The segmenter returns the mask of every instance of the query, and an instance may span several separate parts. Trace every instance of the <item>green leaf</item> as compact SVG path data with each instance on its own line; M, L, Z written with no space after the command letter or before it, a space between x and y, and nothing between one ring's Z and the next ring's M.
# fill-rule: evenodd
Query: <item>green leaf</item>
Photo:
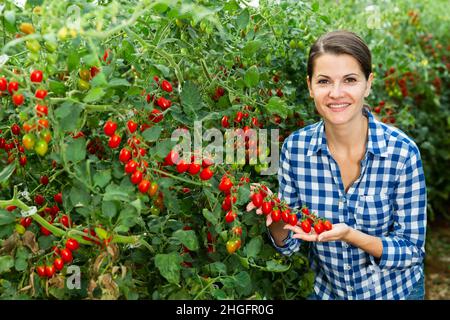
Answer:
M119 215L118 222L121 225L128 228L133 227L137 222L137 215L136 210L134 207L128 206L121 210L121 211Z
M286 105L285 101L284 101L278 97L271 97L267 104L266 103L265 108L269 113L273 114L277 114L284 119L287 117L288 113L288 109Z
M104 96L105 92L103 88L99 87L95 87L89 90L89 91L83 100L85 103L89 103L97 101Z
M57 120L62 130L68 132L73 131L77 128L80 115L83 109L80 105L76 104L72 104L71 102L64 102L57 110L56 108L55 115Z
M249 68L245 74L244 79L244 81L247 87L251 88L257 86L258 83L260 78L258 68L255 66L253 66Z
M237 205L245 205L250 202L250 189L249 185L242 185L238 190L238 196Z
M198 87L194 83L190 81L186 81L185 85L183 87L182 91L180 95L181 100L181 104L185 113L192 118L197 119L197 110L201 109L203 104L202 102L200 93Z
M143 203L142 203L141 199L137 199L135 200L131 202L130 201L130 205L134 207L136 210L138 215L140 215L142 210Z
M77 69L78 69L80 62L80 57L77 51L78 50L69 50L68 60L67 61L69 72L71 72Z
M318 4L320 3L317 2L313 3L312 7L312 11L314 12L318 12L319 10L320 5Z
M104 217L111 218L115 217L117 215L118 207L115 201L103 201L102 204L102 214Z
M85 159L86 155L86 142L84 138L79 138L75 139L72 139L67 143L65 151L66 155L66 159L71 162L76 163Z
M263 241L261 237L259 236L251 239L249 243L246 245L245 249L247 257L251 257L256 258L260 252L262 247Z
M124 191L121 187L115 184L109 184L106 188L105 193L103 199L103 201L109 201L113 200L124 201L129 202L129 197L128 193Z
M103 72L99 72L91 81L91 84L93 88L100 87L104 87L108 85L110 85L107 80L106 77L106 76Z
M236 19L236 22L239 29L245 29L249 23L250 17L248 9L246 9L242 11Z
M117 78L113 78L115 79L111 79L108 84L110 87L123 86L131 86L131 84L125 79Z
M11 256L7 255L5 256L1 256L0 259L0 274L4 273L10 270L14 265L14 258Z
M180 264L182 260L181 256L176 252L172 252L168 254L157 254L155 257L155 265L159 270L161 274L169 283L178 284L180 279L180 272L181 268Z
M256 40L250 41L244 46L243 50L244 56L248 58L252 56L262 47L263 43L264 42L258 39Z
M178 230L173 233L173 236L179 240L182 244L192 251L198 250L199 247L197 238L194 230Z
M11 213L5 210L0 209L0 226L7 225L11 224L15 222L15 216Z
M163 139L165 140L161 140L152 150L155 154L161 158L164 158L172 149L176 144L176 142L172 141L170 140L172 139Z
M73 206L81 205L84 206L88 206L91 198L89 193L83 186L75 185L71 188L71 190L69 196L69 198Z
M251 292L253 287L252 284L250 276L247 271L241 271L234 277L235 283L236 288L241 288L241 290L235 290L241 292L241 294L245 295Z
M285 265L281 264L274 260L270 260L266 262L266 269L267 271L276 272L285 272L290 269L290 265Z
M26 249L23 247L19 247L16 252L15 257L15 269L20 272L26 270L28 267L28 254L27 249Z
M131 44L129 40L123 40L121 44L121 52L124 58L129 62L133 62L135 59L135 49L133 45Z
M16 166L14 162L5 167L4 168L0 173L0 183L5 182L6 182L13 173L15 169Z
M103 188L108 185L108 184L111 180L111 169L109 169L105 170L97 171L94 175L93 179L94 183L94 186L98 186L102 188Z
M98 63L98 59L96 55L94 54L88 54L84 56L83 57L82 59L84 63L87 67L97 66Z
M219 222L219 217L215 215L210 211L208 209L204 208L202 212L204 217L210 222L214 225L218 224Z
M64 84L58 81L53 80L49 80L48 82L50 91L57 95L64 95L66 91L66 88Z
M142 134L143 138L148 142L152 142L157 141L162 131L162 127L160 126L153 126L153 127L146 129Z
M225 264L221 262L215 262L208 265L207 266L208 270L210 271L212 276L226 275L227 273L227 268Z

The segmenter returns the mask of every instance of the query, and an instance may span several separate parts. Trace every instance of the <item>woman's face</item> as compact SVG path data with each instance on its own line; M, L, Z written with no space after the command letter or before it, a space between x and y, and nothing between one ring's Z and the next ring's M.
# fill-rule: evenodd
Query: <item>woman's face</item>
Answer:
M364 100L369 94L373 77L371 73L367 81L357 60L351 56L346 54L335 55L326 53L315 59L313 71L312 79L307 79L310 95L314 99L317 110L326 122L335 125L351 124L353 120L360 119Z

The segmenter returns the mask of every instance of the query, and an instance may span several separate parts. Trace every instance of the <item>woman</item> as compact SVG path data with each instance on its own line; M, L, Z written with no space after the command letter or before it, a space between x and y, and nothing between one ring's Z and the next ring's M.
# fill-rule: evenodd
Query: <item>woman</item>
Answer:
M279 222L270 224L269 229L271 238L276 248L284 254L290 255L306 243L310 243L311 268L316 272L314 293L309 299L424 299L424 272L423 268L426 227L426 185L419 150L415 143L404 132L376 120L364 104L364 98L368 97L373 79L371 54L366 44L355 33L344 31L334 31L321 36L312 47L309 54L307 84L322 121L294 132L284 141L280 157L279 180L279 198L285 200L291 208L305 206L333 223L333 229L317 235L304 233L299 226L292 226Z

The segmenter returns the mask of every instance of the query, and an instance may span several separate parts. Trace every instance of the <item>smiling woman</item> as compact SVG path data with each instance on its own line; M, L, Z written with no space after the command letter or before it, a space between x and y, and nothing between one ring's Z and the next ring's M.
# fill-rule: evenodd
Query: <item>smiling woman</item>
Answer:
M364 99L369 96L373 77L371 66L371 53L360 37L349 31L334 31L321 36L312 47L309 54L307 84L322 121L294 132L284 142L281 153L279 175L279 198L285 200L291 208L306 206L312 211L320 212L333 223L333 229L320 233L305 233L299 225L291 226L282 222L272 223L269 227L271 237L275 246L281 253L290 255L306 242L311 244L310 256L311 266L316 274L313 299L423 299L423 266L426 223L426 188L419 148L405 133L376 120L364 104Z

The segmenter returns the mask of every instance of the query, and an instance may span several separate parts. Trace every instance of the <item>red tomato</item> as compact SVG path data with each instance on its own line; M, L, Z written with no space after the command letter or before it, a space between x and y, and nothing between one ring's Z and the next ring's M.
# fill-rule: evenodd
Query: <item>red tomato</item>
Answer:
M131 158L131 154L130 150L129 150L125 148L122 148L119 154L119 159L122 163L126 164Z
M117 123L114 122L110 120L108 120L104 125L103 129L105 134L108 136L113 136L117 128Z
M263 202L263 195L262 197L261 193L254 193L252 196L252 202L257 208L261 207L261 206Z
M19 106L23 104L24 102L24 98L23 94L14 94L12 97L12 98L14 105Z
M230 223L234 221L237 216L237 215L234 211L230 210L231 211L228 211L225 217L225 221L228 223Z
M191 175L195 175L200 171L201 167L201 165L200 164L192 163L191 163L188 170Z
M163 120L164 116L161 111L160 111L157 109L153 109L151 112L150 116L149 114L149 119L151 122L158 123Z
M301 226L302 230L306 233L310 233L311 229L311 225L307 219L301 222Z
M327 232L328 231L332 229L332 223L328 220L326 220L323 224L324 226L324 228Z
M270 201L266 201L268 202L263 202L261 208L263 213L266 215L270 214L273 208L272 202Z
M200 179L204 181L211 179L214 174L214 172L208 167L202 170L200 174Z
M229 117L227 116L223 116L221 120L221 124L223 128L229 128L230 124L229 126Z
M71 223L70 219L67 215L63 215L61 218L60 223L61 221L61 224L68 228L69 228Z
M18 82L14 81L11 81L8 85L8 90L11 95L13 92L18 90L19 89L19 85Z
M233 186L232 180L227 177L225 177L221 179L221 182L220 182L218 187L220 191L227 193Z
M111 149L114 149L119 147L121 142L121 137L118 135L114 134L114 135L110 137L108 144Z
M37 89L35 93L35 97L38 99L44 99L47 95L47 90L43 89Z
M149 189L151 184L151 182L145 179L143 180L139 183L138 188L140 192L145 194L146 193L147 193Z
M137 129L138 128L138 124L132 120L130 120L127 122L127 126L130 132L130 133L134 133Z
M70 251L74 251L78 249L79 247L79 245L78 241L72 238L69 238L66 242L66 248L70 250Z
M39 266L37 266L36 269L37 272L40 277L45 277L46 275L46 267L43 265Z
M61 257L60 259L59 257L55 259L53 264L55 268L59 271L63 269L64 266L64 262Z
M40 70L35 70L31 72L30 78L31 82L35 82L38 83L42 82L43 78L43 72Z
M167 109L171 106L171 101L163 97L160 97L159 99L158 97L157 104L163 111Z
M143 173L141 171L137 170L133 172L130 179L131 179L131 182L136 185L137 184L138 184L142 181L143 177Z
M289 217L289 221L288 223L293 226L296 226L298 221L297 215L295 214L291 214Z
M130 174L136 171L138 166L138 163L134 160L129 160L125 166L125 172L129 174Z
M72 262L73 258L72 251L67 248L63 248L60 253L61 257L65 263L69 263Z
M0 91L6 91L8 87L8 83L6 78L2 77L1 79L0 77Z
M45 275L49 278L50 278L54 275L56 271L54 266L52 265L48 265L46 266L45 267Z
M322 221L319 220L314 226L314 229L317 234L321 234L324 230L325 231L324 225L323 225Z
M173 89L171 84L167 80L163 80L161 83L161 86L162 90L163 90L170 93Z
M280 221L281 219L281 213L279 209L274 209L273 211L272 209L271 216L273 221L276 222Z
M64 203L63 202L62 193L60 192L54 195L54 201L60 204Z
M285 223L289 223L289 216L291 215L291 211L290 209L286 209L281 212L281 217L282 219Z

